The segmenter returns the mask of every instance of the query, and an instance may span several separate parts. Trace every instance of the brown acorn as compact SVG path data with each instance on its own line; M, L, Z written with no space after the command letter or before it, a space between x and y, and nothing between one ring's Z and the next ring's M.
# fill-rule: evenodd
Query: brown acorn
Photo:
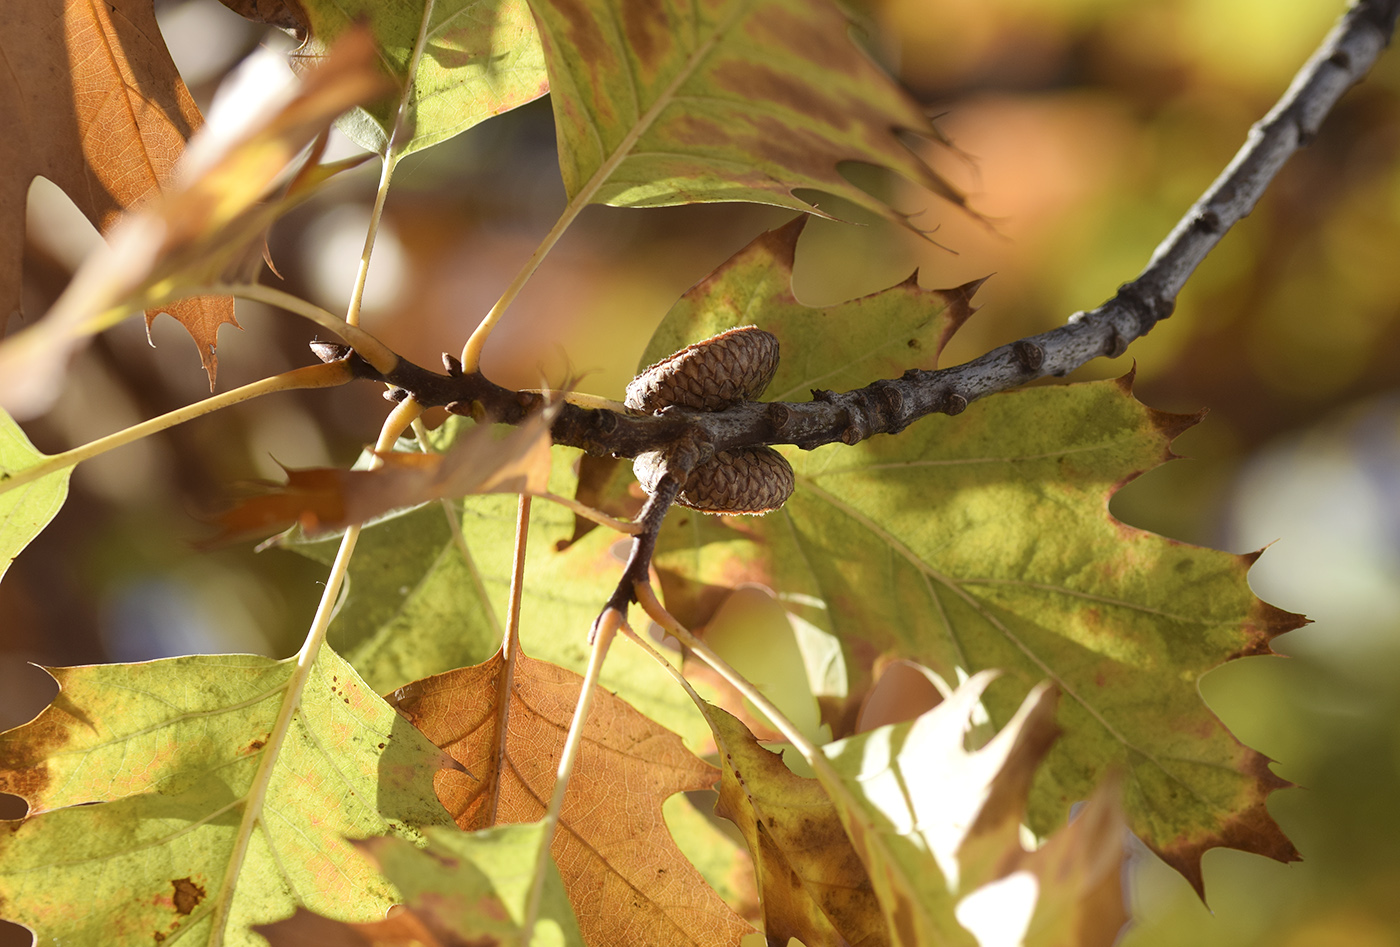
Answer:
M780 508L793 492L795 481L793 469L781 454L766 445L729 451L718 451L709 460L692 471L676 500L681 505L704 512L716 514L760 514ZM649 452L638 456L634 462L634 471L643 488L650 496L660 475L661 452Z
M631 408L652 413L671 404L709 411L721 410L760 396L776 373L779 357L778 340L770 333L752 325L732 329L692 345L650 366L634 378L627 388L625 403Z

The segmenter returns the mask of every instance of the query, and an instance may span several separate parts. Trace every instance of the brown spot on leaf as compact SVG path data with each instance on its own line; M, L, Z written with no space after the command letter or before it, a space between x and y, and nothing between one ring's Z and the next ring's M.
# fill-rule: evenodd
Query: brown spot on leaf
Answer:
M182 915L189 915L200 904L207 894L205 888L195 883L190 876L172 881L174 891L173 900L176 911Z
M248 753L259 751L266 745L266 741L261 739L254 739L248 746Z

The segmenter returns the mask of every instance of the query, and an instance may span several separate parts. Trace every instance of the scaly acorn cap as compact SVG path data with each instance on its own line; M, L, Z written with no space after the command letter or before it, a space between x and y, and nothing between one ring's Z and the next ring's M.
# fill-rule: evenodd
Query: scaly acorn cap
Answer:
M718 451L706 462L693 469L675 502L698 511L716 514L759 514L778 509L792 494L795 484L794 470L781 454L766 445L729 451ZM644 490L650 495L654 493L663 457L662 452L646 452L634 459L634 472Z
M707 411L721 410L758 397L766 388L777 370L779 355L778 341L775 336L754 326L736 327L689 346L652 365L637 375L627 387L625 403L631 408L652 413L671 404Z

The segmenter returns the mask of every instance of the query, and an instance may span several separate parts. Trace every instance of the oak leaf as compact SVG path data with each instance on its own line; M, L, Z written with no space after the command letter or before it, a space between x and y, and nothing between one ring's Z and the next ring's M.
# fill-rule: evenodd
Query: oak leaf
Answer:
M956 417L928 416L897 436L788 454L796 473L797 491L780 512L743 522L677 517L664 526L655 561L666 596L684 622L703 624L726 590L751 581L777 590L793 617L840 639L847 680L843 711L854 708L879 662L908 657L948 680L993 667L1007 671L985 699L994 724L1009 720L1032 685L1048 678L1065 694L1059 717L1065 732L1036 780L1028 816L1033 830L1048 834L1112 767L1124 769L1124 804L1132 830L1201 891L1200 857L1209 847L1228 846L1290 862L1298 856L1264 806L1269 793L1288 784L1270 771L1267 758L1239 743L1204 704L1196 684L1205 671L1235 657L1270 653L1269 641L1304 620L1258 600L1249 589L1246 573L1255 558L1189 546L1121 524L1107 513L1107 501L1119 486L1171 457L1170 442L1200 417L1156 412L1134 399L1128 380L1023 390L986 398ZM900 374L899 348L827 343L933 310L904 284L837 308L800 310L786 295L792 256L770 233L742 252L678 304L659 330L666 346L699 340L711 331L708 300L750 299L745 319L778 334L784 358L774 392L849 384L854 361L862 381ZM848 712L828 718L839 730L854 715ZM867 314L886 302L890 308L878 323ZM925 345L910 361L929 358L937 346Z
M525 0L440 0L434 4L424 52L414 76L407 71L422 20L423 1L388 4L374 0L303 0L302 9L310 34L298 56L322 53L353 25L367 23L379 49L379 62L400 88L412 81L405 128L394 148L402 155L438 144L491 117L530 102L546 93L549 87L535 24ZM363 105L342 118L337 125L353 140L380 155L386 154L394 129L398 99L394 97Z
M59 185L93 224L108 234L123 210L141 205L171 185L175 166L187 140L202 124L200 113L178 73L158 29L151 0L28 0L10 5L0 39L0 52L8 66L0 80L0 114L6 118L6 133L0 141L0 159L7 171L0 181L0 328L10 313L19 310L27 191L34 177L42 176ZM162 310L179 320L193 336L212 386L217 368L217 329L224 323L235 325L232 297L200 297L180 301L147 312L148 323Z
M42 531L58 512L67 498L69 479L72 471L71 467L49 474L29 483L0 493L0 580L18 554ZM8 414L0 410L0 489L16 474L39 463L46 456L37 451L21 429Z
M787 944L794 937L807 947L876 947L890 942L888 930L868 875L825 789L814 779L799 777L787 768L780 755L764 748L740 721L722 709L711 706L704 711L714 733L723 773L715 813L737 825L752 855L763 912L763 928L769 943Z
M667 0L645 3L616 0L532 0L549 72L562 176L571 205L603 203L621 206L658 206L707 201L753 201L817 213L817 207L793 193L802 187L836 195L874 213L905 223L905 218L847 180L839 171L842 162L860 162L892 170L957 204L963 199L898 137L901 131L937 137L920 107L851 42L848 17L827 0L726 0L698 5Z
M611 945L736 944L749 929L710 888L675 846L662 816L662 801L677 792L710 788L716 770L689 752L678 738L606 691L599 691L590 714L552 849L586 942ZM512 674L499 651L486 662L409 684L391 695L391 701L419 730L464 766L464 772L438 772L434 789L460 828L471 830L540 819L552 794L559 757L578 696L581 678L573 672L518 654Z
M257 929L273 947L481 947L518 943L543 830L538 824L500 826L466 834L454 828L426 828L427 845L423 849L401 839L375 838L357 844L404 896L404 904L382 920L354 923L340 922L300 908L293 917ZM563 947L584 947L556 867L551 862L541 900L537 943L545 942ZM546 926L554 928L549 936L542 933Z
M367 521L395 509L415 506L437 499L487 493L541 493L547 491L551 459L548 418L538 413L499 439L488 425L475 426L446 453L425 453L417 451L370 452L382 465L372 469L288 469L288 483L262 495L250 498L215 518L228 536L269 532L295 523L308 536Z
M451 501L448 516L439 502L392 515L365 525L349 568L349 592L331 627L330 640L371 686L384 694L415 679L488 660L500 645L509 596L518 498L506 495L484 495ZM581 672L588 662L587 633L599 609L600 595L615 582L622 563L616 547L627 541L608 529L595 530L573 544L574 513L553 503L536 501L532 505L520 631L526 650L536 658ZM636 648L613 648L599 682L656 722L682 735L690 747L700 748L708 738L708 729L690 701L663 669ZM556 446L549 490L565 497L575 492L577 451ZM327 564L333 560L339 541L328 537L308 541L289 537L287 548ZM458 417L429 435L435 449L446 452L471 426Z
M342 920L371 921L400 899L392 884L347 843L346 838L389 835L418 840L421 826L452 824L432 792L431 773L452 762L409 726L334 653L326 649L303 669L295 658L280 661L253 655L191 656L136 664L50 669L61 689L53 704L32 722L0 735L0 789L26 798L30 814L0 832L0 902L6 917L34 929L42 943L152 944L179 935L183 943L259 944L250 926L275 920L301 905Z
M347 107L382 94L385 80L374 68L372 42L362 30L347 34L318 67L266 105L253 121L236 129L207 129L193 139L183 159L177 181L137 211L127 214L109 235L109 244L88 258L45 318L0 345L0 404L20 419L44 411L56 396L71 353L88 337L137 310L159 304L220 279L227 270L240 265L274 219L328 181L329 169L300 175L291 192L267 201L277 187L291 179L296 157Z

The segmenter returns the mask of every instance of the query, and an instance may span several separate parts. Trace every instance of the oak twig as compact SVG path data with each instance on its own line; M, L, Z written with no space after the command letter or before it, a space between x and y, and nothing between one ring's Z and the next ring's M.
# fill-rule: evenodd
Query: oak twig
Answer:
M1251 211L1286 159L1309 142L1343 93L1367 74L1394 31L1400 0L1356 0L1303 67L1276 106L1254 126L1234 159L1159 245L1143 271L1098 308L1073 314L1064 326L999 347L963 365L932 371L915 370L847 392L815 391L809 402L745 402L721 411L703 412L674 406L648 414L563 402L550 429L555 442L598 454L630 458L647 451L671 452L684 443L699 449L698 464L714 452L764 444L788 444L807 449L839 441L850 445L878 434L895 434L929 413L958 414L972 401L1050 375L1061 376L1100 356L1117 357L1171 313L1186 279L1228 230ZM445 376L401 360L390 372L381 375L346 347L323 345L316 350L325 361L348 357L357 376L391 384L425 406L442 405L457 413L514 424L545 405L543 394L502 388L445 354Z

